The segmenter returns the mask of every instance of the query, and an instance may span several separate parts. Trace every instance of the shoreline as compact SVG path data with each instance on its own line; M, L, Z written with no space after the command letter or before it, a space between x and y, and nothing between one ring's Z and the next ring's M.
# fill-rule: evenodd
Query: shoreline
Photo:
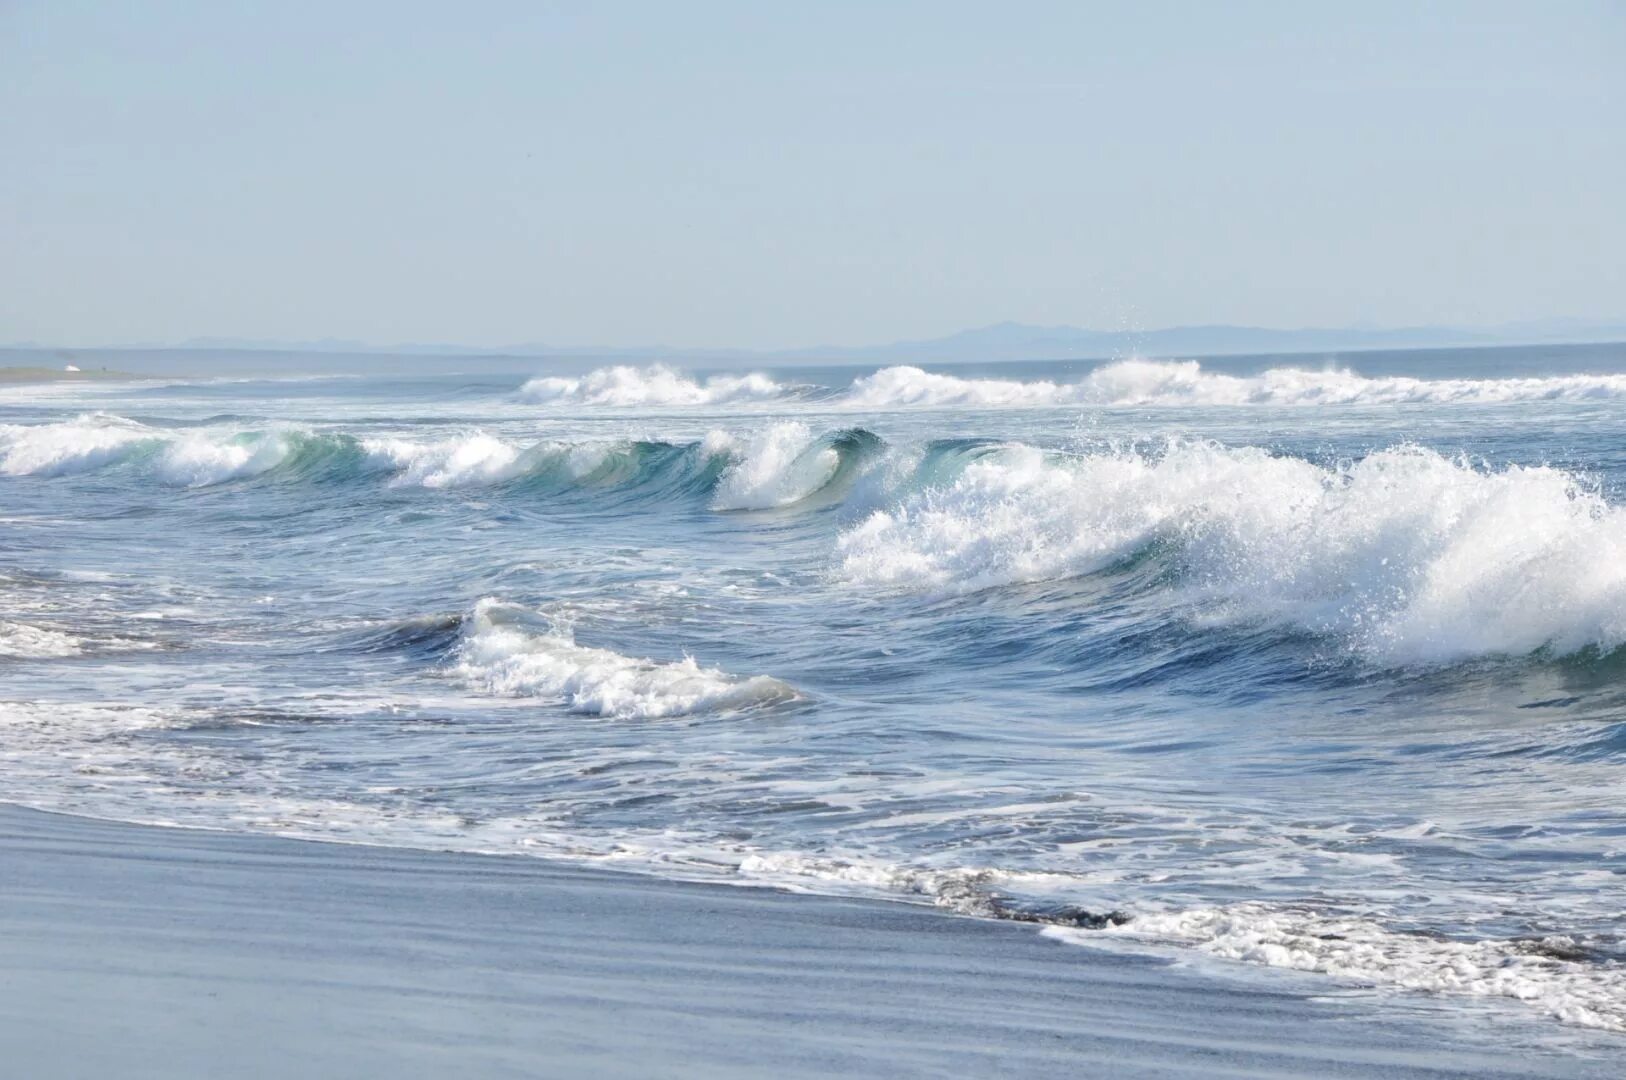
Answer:
M1611 1076L1618 1038L1505 1022L1506 1016L1424 1003L1417 1009L1287 975L1235 973L1052 941L1027 924L967 918L924 906L667 880L517 856L457 854L118 823L0 805L0 1034L20 1075L467 1076L987 1075L1062 1076Z

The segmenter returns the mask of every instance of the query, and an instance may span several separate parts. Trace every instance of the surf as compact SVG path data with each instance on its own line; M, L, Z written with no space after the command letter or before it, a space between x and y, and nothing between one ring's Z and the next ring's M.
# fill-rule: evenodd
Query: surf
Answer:
M1095 574L1151 556L1169 575L1157 585L1181 600L1191 620L1213 626L1272 624L1334 638L1360 657L1380 664L1448 663L1476 657L1613 651L1626 643L1626 513L1572 474L1544 466L1484 467L1417 446L1398 446L1330 466L1257 448L1173 440L1156 449L1108 449L1074 454L1016 445L987 450L962 464L952 479L919 487L846 529L836 540L835 578L853 588L946 596Z

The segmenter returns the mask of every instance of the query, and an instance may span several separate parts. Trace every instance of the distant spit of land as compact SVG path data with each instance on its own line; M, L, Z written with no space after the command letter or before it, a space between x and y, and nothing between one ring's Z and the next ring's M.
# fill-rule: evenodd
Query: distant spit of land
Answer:
M148 379L154 377L104 369L83 370L35 366L0 367L0 384L33 383L59 381L95 381Z

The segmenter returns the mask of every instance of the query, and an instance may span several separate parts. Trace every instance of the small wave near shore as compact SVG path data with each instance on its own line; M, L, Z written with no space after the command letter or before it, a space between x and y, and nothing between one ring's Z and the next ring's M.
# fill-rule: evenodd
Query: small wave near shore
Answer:
M653 719L707 712L733 712L791 701L797 694L788 685L767 676L740 678L698 664L692 657L670 662L634 658L605 649L579 645L567 624L547 621L523 609L492 598L481 599L466 622L452 673L466 684L491 694L536 698L560 703L570 712L615 719Z

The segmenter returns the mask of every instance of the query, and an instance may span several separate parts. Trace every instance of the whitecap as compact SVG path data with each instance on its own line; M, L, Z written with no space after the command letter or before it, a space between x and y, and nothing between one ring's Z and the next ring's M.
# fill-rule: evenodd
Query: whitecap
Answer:
M694 406L777 399L786 395L788 389L763 374L715 375L702 382L665 365L656 364L641 368L623 365L599 369L579 377L542 377L530 380L519 390L522 398L539 403L621 407L644 406Z
M619 719L667 717L705 712L732 711L791 700L796 693L783 682L764 676L739 678L700 665L691 657L671 662L634 658L611 651L577 644L569 627L560 623L538 628L532 615L488 597L479 601L468 620L452 674L481 691L504 696L532 697L557 702L572 712Z
M97 413L80 416L74 420L32 425L0 425L0 474L15 476L60 476L90 471L124 460L142 447L156 445L165 441L165 434L135 422L107 414Z
M1338 636L1368 658L1393 664L1447 662L1478 656L1610 650L1626 644L1626 513L1561 470L1543 467L1480 468L1419 447L1401 446L1332 468L1254 448L1229 448L1206 442L1172 442L1157 453L1119 450L1072 456L1017 445L983 454L944 484L918 491L850 528L838 538L836 575L851 584L950 595L993 587L1091 574L1157 545L1166 545L1182 593L1204 619L1260 620Z
M702 444L709 453L729 453L732 462L721 476L712 501L713 510L767 509L795 504L827 485L842 464L839 451L817 440L807 425L797 422L778 423L741 440L713 431Z
M499 482L510 479L523 471L522 453L518 448L482 433L424 443L416 443L400 439L367 439L361 444L372 462L396 472L390 483L399 486L415 486L427 488L451 488Z
M987 378L967 378L905 366L887 367L853 381L842 400L849 407L878 409L911 407L1220 406L1276 406L1432 404L1495 404L1542 401L1608 401L1626 399L1626 374L1591 374L1483 379L1425 379L1397 376L1364 376L1345 369L1273 368L1254 375L1232 375L1204 370L1200 362L1133 359L1104 364L1075 383Z
M77 656L83 652L84 643L78 638L65 632L14 622L0 621L0 657L23 659L63 658Z

